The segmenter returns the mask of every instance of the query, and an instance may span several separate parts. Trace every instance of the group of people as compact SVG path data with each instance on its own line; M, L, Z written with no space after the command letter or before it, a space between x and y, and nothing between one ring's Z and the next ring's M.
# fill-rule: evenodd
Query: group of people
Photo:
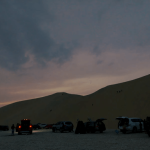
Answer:
M11 127L12 131L12 135L14 135L14 131L16 127L16 132L18 132L18 128L20 124L18 123L17 123L15 128L14 124L13 123Z

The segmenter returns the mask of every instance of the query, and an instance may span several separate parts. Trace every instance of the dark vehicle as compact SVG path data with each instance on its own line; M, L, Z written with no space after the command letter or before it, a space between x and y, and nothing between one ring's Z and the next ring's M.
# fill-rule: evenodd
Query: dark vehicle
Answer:
M32 127L35 131L37 129L41 129L41 128L38 124L34 124L33 126L32 124Z
M21 125L19 125L18 129L18 133L19 135L23 133L28 133L32 134L32 125L30 123L30 119L24 119L22 120L21 121Z
M0 125L0 130L7 131L9 130L9 127L5 125Z
M52 129L53 124L48 124L43 128L48 129Z
M107 120L104 118L99 118L101 119L97 119L96 121L90 121L85 123L86 131L87 133L91 132L92 133L96 133L94 132L99 131L101 133L106 130L105 123L104 125L103 120Z
M69 132L73 131L73 123L69 121L62 121L57 123L52 126L52 131L55 132L57 130L59 130L61 133L65 131L69 131Z
M150 137L150 117L147 117L144 121L144 128L149 137Z
M85 123L84 125L83 121L78 121L77 124L76 131L75 129L75 134L81 133L79 134L85 134L86 132Z

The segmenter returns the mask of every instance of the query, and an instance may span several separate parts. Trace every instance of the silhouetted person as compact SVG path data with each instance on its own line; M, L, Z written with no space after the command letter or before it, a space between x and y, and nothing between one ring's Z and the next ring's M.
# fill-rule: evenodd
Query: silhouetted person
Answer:
M84 121L78 121L77 126L75 132L75 134L81 133L79 134L85 134L86 132L85 126L83 122Z
M12 135L14 135L14 129L15 127L13 123L11 127L12 131Z

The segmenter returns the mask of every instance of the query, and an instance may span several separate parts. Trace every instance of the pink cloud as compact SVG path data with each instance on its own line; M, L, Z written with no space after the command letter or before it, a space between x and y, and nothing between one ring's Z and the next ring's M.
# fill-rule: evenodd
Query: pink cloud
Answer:
M0 81L0 100L1 98L0 106L3 106L15 101L28 99L35 98L43 96L50 95L57 92L68 92L68 93L84 95L90 94L108 85L128 81L149 74L150 70L149 67L150 61L149 59L150 53L145 53L135 50L131 52L131 50L123 50L117 51L113 50L113 52L109 51L102 52L99 56L95 54L89 49L78 49L74 54L70 60L61 65L55 63L51 61L47 64L48 66L44 68L38 68L35 63L32 67L29 62L27 65L26 63L24 68L16 72L12 72L1 68Z

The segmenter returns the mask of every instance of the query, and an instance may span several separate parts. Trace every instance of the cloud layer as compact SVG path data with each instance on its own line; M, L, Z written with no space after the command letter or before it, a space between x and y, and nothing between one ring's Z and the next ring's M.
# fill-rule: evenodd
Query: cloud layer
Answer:
M9 1L5 0L7 1L1 1L0 4L0 14L1 14L0 18L1 22L0 27L0 54L1 52L0 59L0 63L2 67L7 69L10 70L14 70L20 68L20 66L28 61L29 61L29 54L33 55L34 56L34 60L40 65L46 65L46 61L48 61L56 58L60 61L67 58L67 55L70 55L70 51L68 49L65 45L65 43L61 44L56 43L51 37L48 31L43 29L42 26L44 24L49 24L55 20L55 18L53 14L48 11L48 9L45 4L41 0L37 0L36 3L33 1L21 1L15 0Z
M61 91L84 95L89 94L107 85L125 81L149 74L149 69L150 43L149 45L150 37L150 1L148 0L108 0L104 1L96 0L57 0L53 1L45 0L30 1L16 0L1 0L0 3L0 34L0 86L0 97L2 100L0 105L4 105L5 102L27 99L47 95Z

